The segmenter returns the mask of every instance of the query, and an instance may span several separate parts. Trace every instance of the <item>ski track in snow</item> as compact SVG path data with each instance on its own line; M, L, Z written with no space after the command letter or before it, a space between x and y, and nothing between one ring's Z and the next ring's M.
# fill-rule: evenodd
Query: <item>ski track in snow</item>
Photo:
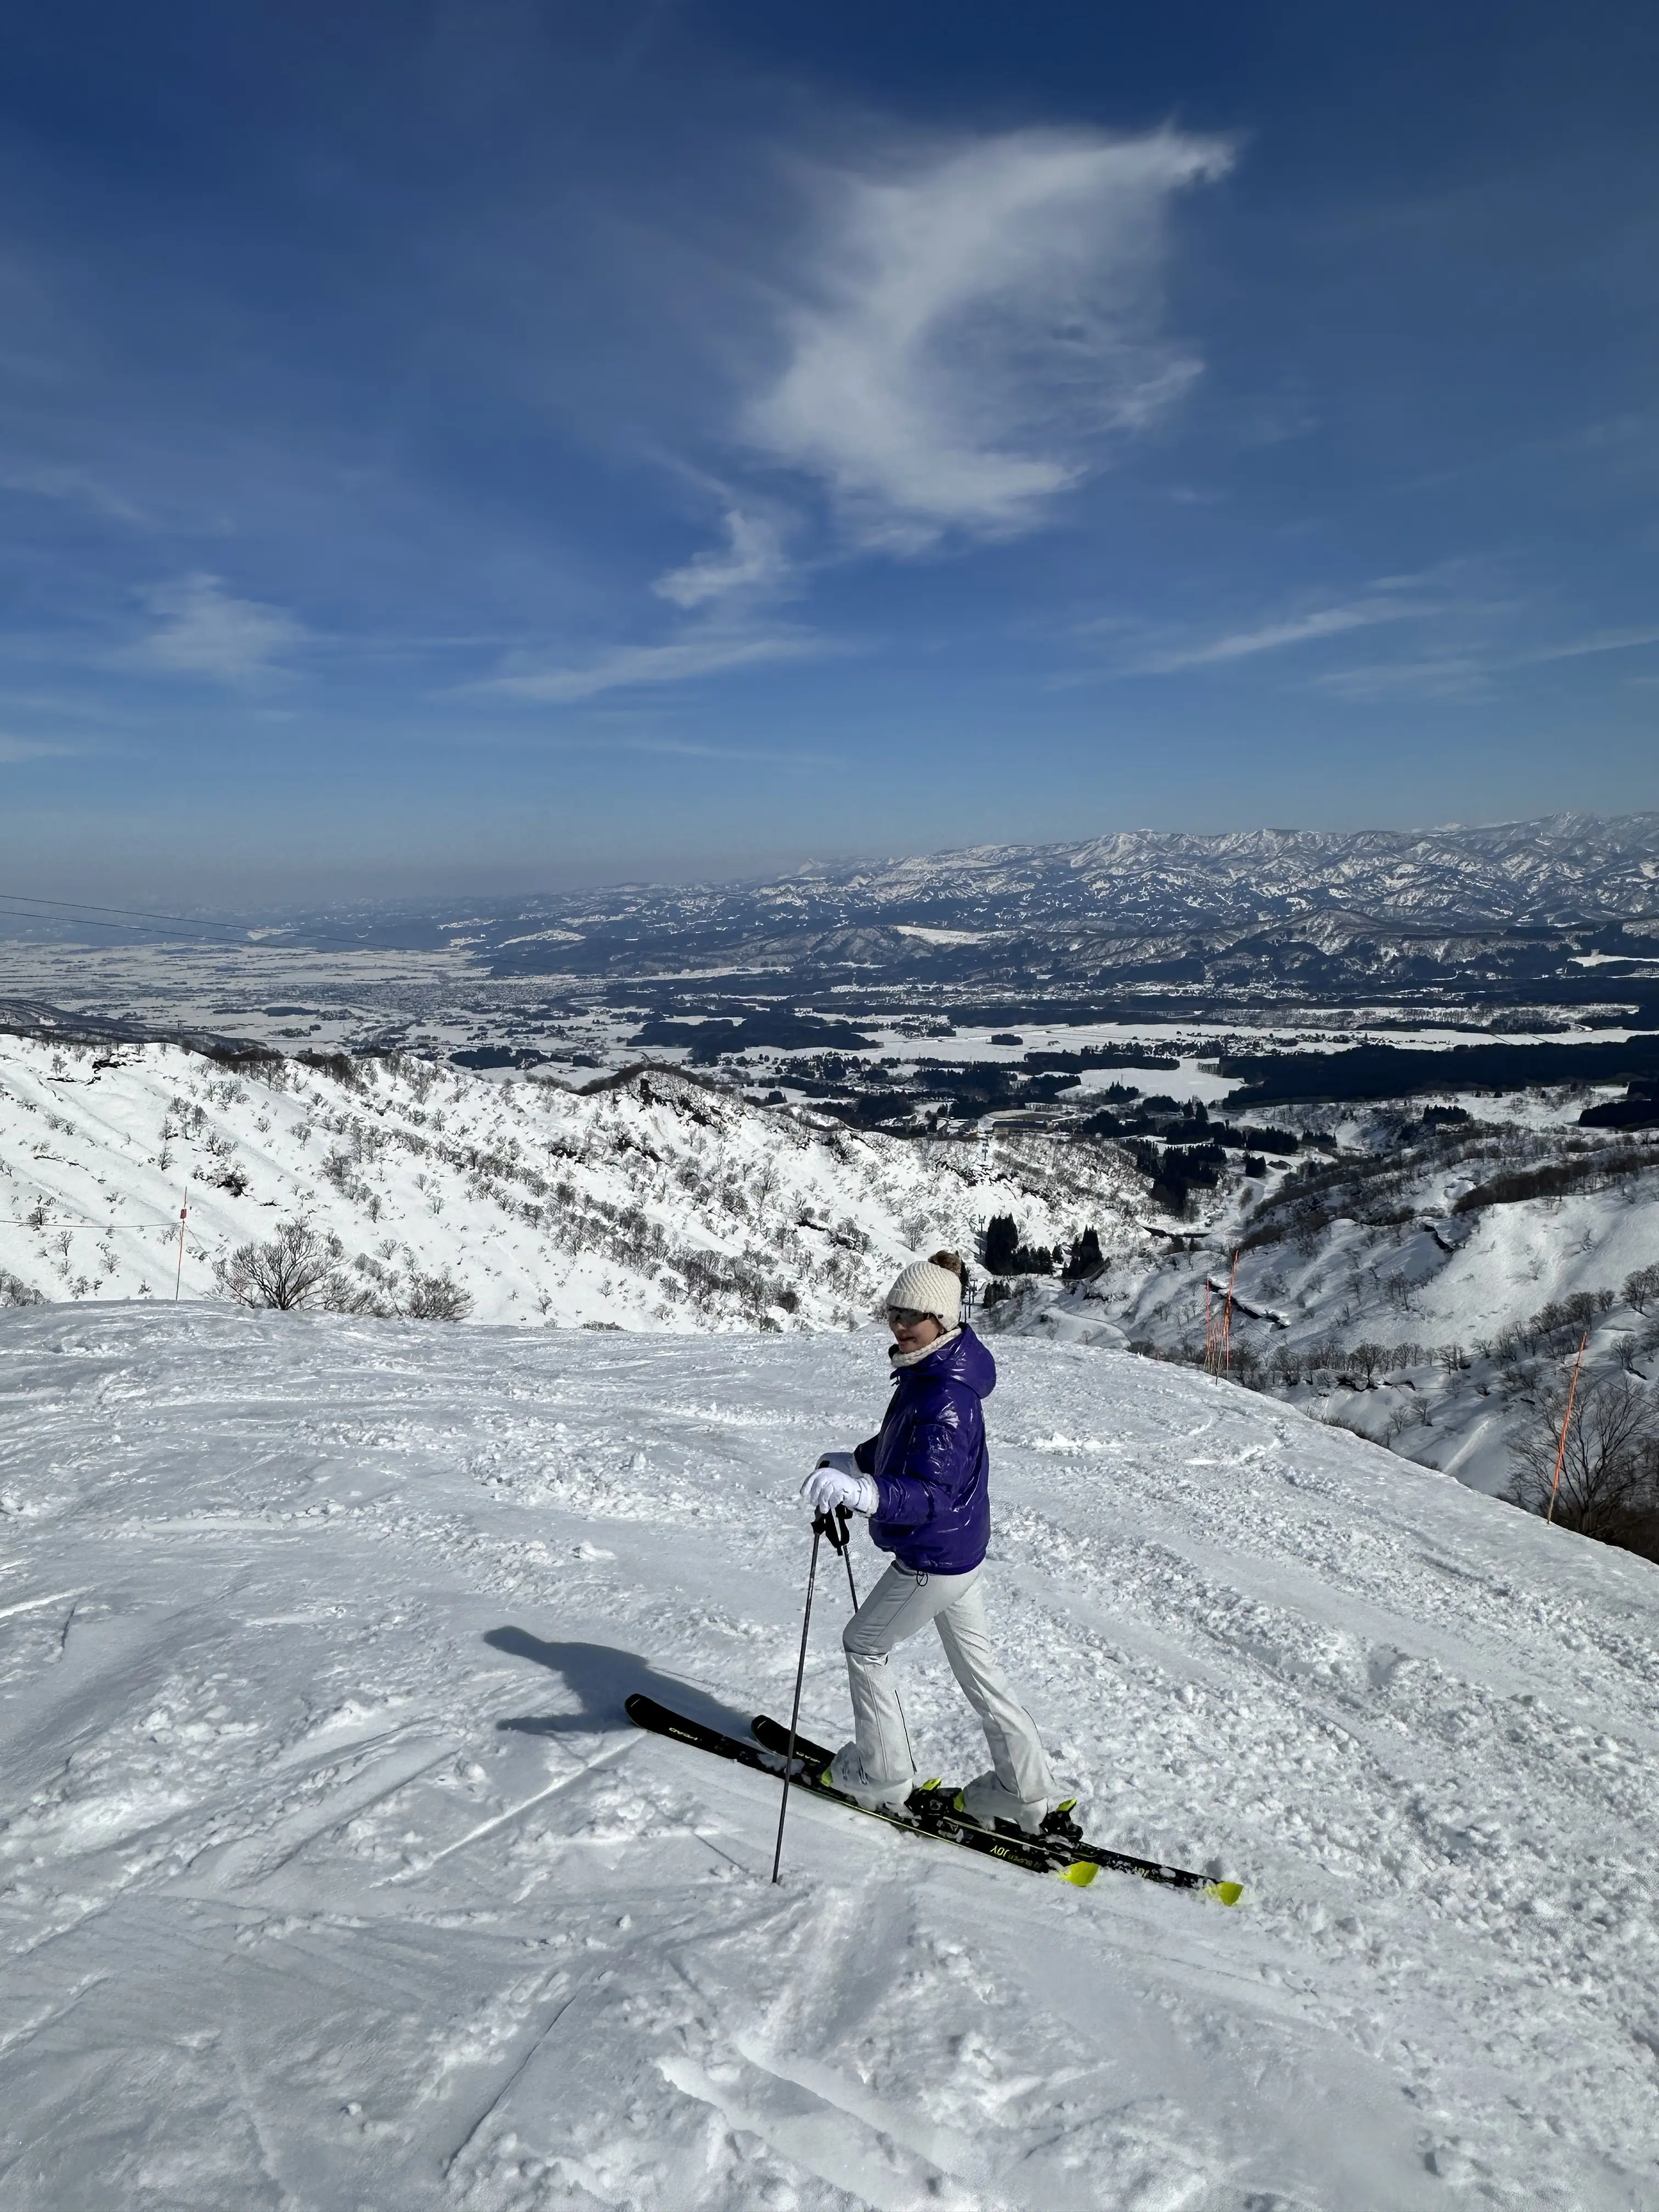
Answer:
M981 1863L797 1799L781 1888L768 1882L777 1800L763 1779L631 1729L621 1706L636 1686L728 1727L788 1704L808 1539L793 1492L816 1451L872 1429L884 1393L880 1336L647 1338L86 1304L0 1314L0 2207L510 2212L541 2207L1126 2208L1127 2212L1341 2212L1467 2203L1601 2212L1659 2207L1659 1938L1652 1912L1659 1575L1226 1384L1113 1353L1005 1339L994 1401L994 1626L1097 1838L1241 1877L1236 1911L1103 1874L1087 1892ZM918 1755L951 1776L985 1763L969 1715L931 1638L901 1660ZM803 1722L833 1742L845 1734L844 1578L833 1559L819 1585Z

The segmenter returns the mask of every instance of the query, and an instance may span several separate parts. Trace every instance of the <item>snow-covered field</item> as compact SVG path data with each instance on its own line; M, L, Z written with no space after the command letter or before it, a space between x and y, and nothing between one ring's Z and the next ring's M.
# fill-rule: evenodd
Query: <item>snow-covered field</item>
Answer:
M641 947L641 975L620 1000L590 976L496 974L477 927L452 926L441 949L380 951L324 933L311 946L257 931L241 941L122 944L30 941L4 933L20 920L0 914L0 997L46 1004L69 1016L128 1020L160 1036L183 1026L288 1049L364 1050L392 1045L444 1059L454 1049L499 1044L544 1053L566 1075L623 1067L639 1056L632 1039L660 1006L659 964ZM1231 1088L1198 1065L1240 1050L1323 1050L1370 1042L1438 1050L1485 1040L1455 1013L1439 1018L1407 998L1381 1005L1372 987L1353 1005L1299 1004L1281 977L1255 992L1235 973L1219 994L1223 1010L1183 1020L1151 1010L1143 1020L1085 1022L1046 1017L1042 987L1012 1022L958 1022L960 988L942 988L921 965L899 1019L881 989L851 1009L823 972L789 981L790 954L778 948L738 975L717 964L694 963L683 980L690 991L793 1000L824 1018L852 1018L872 1042L866 1050L838 1048L849 1062L890 1058L902 1070L921 1060L1018 1064L1026 1050L1139 1046L1182 1059L1181 1071L1115 1069L1107 1079L1134 1080L1145 1091L1212 1100ZM1504 1030L1506 1043L1612 1042L1627 1036L1615 1008L1599 1008L1595 1027L1583 1025L1584 1009L1569 1005L1539 1009L1539 1030ZM746 1053L727 1072L741 1079L788 1084L792 1054L764 1048ZM991 941L999 933L942 931L901 924L893 935L913 944ZM690 1050L684 1044L653 1047L653 1057L682 1062ZM555 927L502 943L568 938ZM1583 970L1605 963L1594 953L1567 963ZM857 957L836 975L858 987ZM1630 988L1630 963L1621 958L1619 990ZM994 1042L1012 1029L1018 1046Z
M172 1045L125 1046L106 1052L0 1036L0 1305L12 1283L46 1298L172 1297L179 1280L179 1208L187 1204L181 1287L186 1298L214 1292L216 1261L298 1215L339 1242L342 1279L355 1293L396 1308L417 1277L450 1274L471 1299L473 1319L641 1328L850 1326L867 1319L901 1263L940 1242L969 1251L989 1214L1012 1210L1050 1243L1095 1222L1110 1247L1141 1243L1139 1182L1108 1153L1036 1135L917 1142L860 1133L712 1091L670 1072L587 1097L545 1083L493 1083L416 1060L357 1062L351 1082L293 1060L240 1074Z
M884 1367L878 1335L624 1335L88 1304L0 1313L0 2204L9 2212L567 2207L1112 2208L1112 2212L1347 2212L1461 2203L1613 2212L1659 2208L1659 1934L1653 1912L1659 1570L1562 1533L1240 1389L1145 1361L1013 1338L990 1410L997 1512L992 1619L1096 1836L1239 1875L1249 1887L1236 1911L1108 1876L1078 1892L797 1801L781 1888L768 1884L776 1801L763 1781L630 1729L621 1705L640 1686L733 1725L787 1698L807 1546L794 1488L814 1453L873 1425ZM930 1766L961 1775L981 1753L934 1644L905 1659L910 1722ZM846 1720L836 1638L848 1600L832 1575L820 1586L805 1711L835 1741Z

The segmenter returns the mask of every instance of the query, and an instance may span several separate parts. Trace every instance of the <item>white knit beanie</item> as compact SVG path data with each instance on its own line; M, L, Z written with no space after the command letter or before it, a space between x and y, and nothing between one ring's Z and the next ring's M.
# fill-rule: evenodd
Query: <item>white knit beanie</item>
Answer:
M919 1260L904 1267L887 1294L886 1308L908 1309L936 1317L948 1334L961 1324L962 1280L953 1271Z

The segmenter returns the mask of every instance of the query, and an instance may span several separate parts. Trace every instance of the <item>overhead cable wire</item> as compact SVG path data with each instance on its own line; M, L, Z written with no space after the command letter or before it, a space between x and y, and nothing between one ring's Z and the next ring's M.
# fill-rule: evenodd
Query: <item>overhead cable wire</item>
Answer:
M214 941L228 942L250 950L294 951L320 941L356 950L392 950L408 949L375 945L335 932L304 931L306 945L268 946L251 933L246 925L213 921L147 910L126 909L87 902L62 902L0 890L0 913L11 913L19 918L51 920L53 913L36 914L30 909L45 908L64 915L66 921L79 926L124 929L137 934L143 933L143 924L167 923L201 934L216 931L224 933ZM299 925L274 923L265 927L286 931L298 928ZM100 916L125 916L125 920L99 920Z

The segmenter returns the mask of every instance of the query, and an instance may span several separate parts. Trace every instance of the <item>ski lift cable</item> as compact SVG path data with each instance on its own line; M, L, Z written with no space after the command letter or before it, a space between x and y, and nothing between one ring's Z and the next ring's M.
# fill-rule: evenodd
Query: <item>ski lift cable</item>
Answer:
M48 920L56 913L84 926L128 929L138 933L144 924L166 923L201 934L220 932L218 941L228 941L252 950L304 950L291 945L268 947L250 933L246 925L188 917L157 911L121 908L89 902L70 902L0 890L0 911L14 913L23 918ZM356 950L390 949L335 932L307 931L307 939L343 945ZM37 908L52 909L49 913L35 914ZM99 920L105 916L125 918L121 920ZM274 924L273 927L285 928L291 925Z

